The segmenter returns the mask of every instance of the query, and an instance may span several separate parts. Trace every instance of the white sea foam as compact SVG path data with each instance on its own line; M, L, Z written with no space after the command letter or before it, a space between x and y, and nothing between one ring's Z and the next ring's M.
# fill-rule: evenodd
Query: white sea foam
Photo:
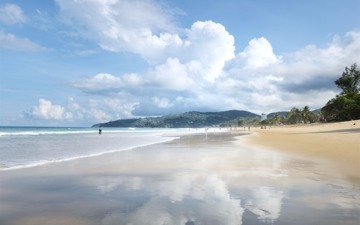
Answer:
M29 164L10 166L12 167L6 167L0 164L0 171L4 171L22 169L31 168L35 167L42 166L54 163L59 163L63 162L76 160L86 158L94 157L123 151L133 150L133 149L147 146L161 143L169 141L176 139L176 137L172 137L174 138L168 138L161 141L154 142L140 145L134 145L134 146L122 149L112 150L84 155L80 155L78 156L61 159L46 160L42 160L35 162L29 163Z
M82 134L91 133L95 133L98 131L26 131L22 132L0 132L0 137L3 136L29 136L46 135L54 135L59 134L57 135L70 134Z
M9 170L29 168L47 164L79 159L81 158L92 157L114 152L130 150L135 148L172 140L175 134L184 133L184 129L142 129L134 128L130 129L124 128L117 129L111 128L103 128L102 136L98 134L98 130L93 128L27 128L9 128L0 127L0 170Z
M46 130L42 129L42 130L20 131L14 130L16 129L5 131L1 131L0 133L0 137L9 136L27 136L48 135L63 135L70 134L68 135L75 134L94 134L98 133L98 129L89 129L91 128L84 130L74 130L70 129L64 130ZM155 130L146 129L126 128L113 129L109 128L105 131L108 133L126 133L131 132L144 133L155 132L153 131ZM157 129L155 131L159 132L171 132L176 130L174 129Z

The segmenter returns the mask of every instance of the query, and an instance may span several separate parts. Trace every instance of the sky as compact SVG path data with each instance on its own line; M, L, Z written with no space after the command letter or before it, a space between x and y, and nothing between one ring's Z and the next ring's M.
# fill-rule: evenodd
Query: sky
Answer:
M10 1L0 0L0 125L43 126L90 126L96 123L129 118L173 114L191 111L206 111L245 110L258 114L289 110L293 107L319 109L330 99L341 92L333 83L347 67L360 62L360 0L352 0L198 0L55 0L33 1L16 0Z

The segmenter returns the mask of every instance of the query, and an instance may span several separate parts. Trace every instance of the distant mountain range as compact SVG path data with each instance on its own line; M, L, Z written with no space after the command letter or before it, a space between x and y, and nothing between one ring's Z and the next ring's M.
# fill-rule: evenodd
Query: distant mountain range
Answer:
M198 112L194 111L178 114L169 115L158 117L152 117L129 119L122 119L93 125L92 127L138 127L142 128L146 127L157 128L181 128L190 127L197 128L202 127L223 126L236 125L239 119L251 119L256 117L260 118L260 115L255 114L247 111L233 110L228 111L218 112Z
M93 125L92 127L119 127L160 128L184 128L188 127L197 128L203 127L226 126L230 126L237 125L240 119L249 120L256 118L260 118L260 115L252 113L247 111L237 110L228 110L230 111L214 112L200 112L194 111L178 114L173 114L164 116L156 117L151 117L128 119L122 119ZM273 118L276 113L278 113L280 117L284 117L289 111L280 111L268 114L266 118ZM317 112L320 110L315 110L312 112Z

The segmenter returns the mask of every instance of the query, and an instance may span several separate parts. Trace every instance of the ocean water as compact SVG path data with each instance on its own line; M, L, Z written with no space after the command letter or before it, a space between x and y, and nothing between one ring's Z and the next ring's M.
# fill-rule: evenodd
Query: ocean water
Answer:
M175 138L162 135L183 131L180 129L151 129L129 128L102 128L102 134L99 135L98 128L50 127L0 127L0 170L5 170L22 168L63 161L99 155L112 152L130 150L137 147L168 141Z

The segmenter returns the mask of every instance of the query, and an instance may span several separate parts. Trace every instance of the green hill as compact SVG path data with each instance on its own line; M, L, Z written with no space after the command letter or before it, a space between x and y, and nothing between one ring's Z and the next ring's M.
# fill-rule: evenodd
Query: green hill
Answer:
M223 126L227 126L236 125L239 119L249 119L259 117L259 115L247 111L233 110L228 111L218 112L199 112L193 111L180 114L176 114L158 117L151 117L131 119L122 119L93 125L92 127L138 127L143 128L147 127L156 128L181 128L190 127L197 128L202 127Z

